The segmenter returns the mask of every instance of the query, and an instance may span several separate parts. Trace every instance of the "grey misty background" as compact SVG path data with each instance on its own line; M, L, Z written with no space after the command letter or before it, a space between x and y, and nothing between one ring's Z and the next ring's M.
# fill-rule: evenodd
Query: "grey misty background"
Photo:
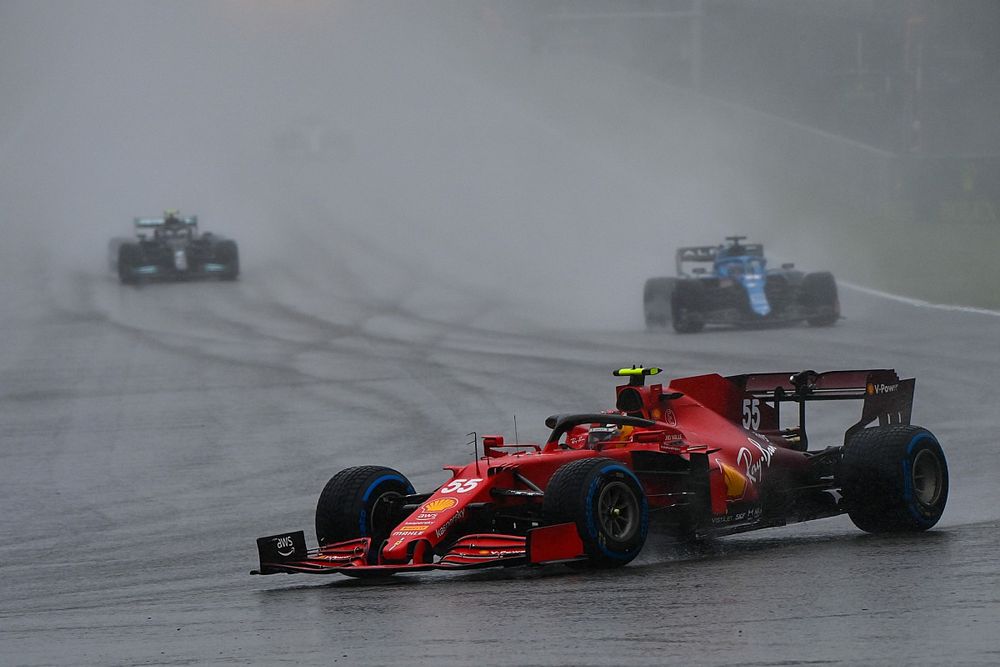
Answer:
M991 306L992 283L975 290L976 253L990 247L1000 228L1000 67L1000 4L984 1L728 0L523 2L319 2L193 1L63 2L3 0L0 5L0 215L5 298L33 300L39 290L66 301L85 277L105 274L104 243L128 229L131 218L175 207L201 217L203 228L235 237L241 244L246 281L269 280L285 272L313 283L316 291L338 289L337 270L344 268L386 299L419 292L447 300L456 293L506 305L529 321L615 328L640 323L640 285L650 275L671 273L675 246L716 242L724 233L747 233L768 244L776 259L793 259L806 269L833 269L842 278L921 296ZM972 268L961 279L921 267L962 260Z

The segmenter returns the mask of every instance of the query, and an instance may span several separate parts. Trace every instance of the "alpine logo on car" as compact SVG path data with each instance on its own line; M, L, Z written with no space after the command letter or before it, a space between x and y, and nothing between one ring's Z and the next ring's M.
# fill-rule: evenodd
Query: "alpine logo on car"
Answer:
M465 464L444 466L451 478L419 493L401 472L382 466L356 466L335 474L324 487L314 513L318 548L306 549L302 531L257 539L261 574L305 572L367 577L421 571L564 563L612 568L627 564L641 552L649 531L665 526L683 531L681 537L698 540L844 514L865 532L918 532L934 527L946 506L949 482L947 464L941 445L930 431L910 424L915 379L901 379L892 369L755 373L727 376L711 373L676 379L666 385L646 383L660 369L632 367L614 372L628 381L616 388L614 410L553 415L544 420L549 434L539 442L505 443L497 434ZM809 437L806 421L807 406L818 401L862 401L860 419L847 423L842 437ZM667 409L683 417L674 427L666 422ZM797 416L799 423L783 429L778 426ZM744 421L760 430L740 429Z

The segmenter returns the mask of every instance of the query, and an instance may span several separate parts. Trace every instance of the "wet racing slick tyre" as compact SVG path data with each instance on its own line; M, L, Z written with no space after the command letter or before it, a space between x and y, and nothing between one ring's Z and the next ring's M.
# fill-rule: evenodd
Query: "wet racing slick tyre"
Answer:
M671 318L671 304L674 288L678 279L669 277L649 278L644 285L643 300L645 322L648 329L652 329L665 327Z
M938 522L947 501L949 484L947 463L941 447L934 435L925 429L910 425L890 425L862 429L845 445L838 475L842 489L843 501L854 524L862 530L873 533L894 532L915 532L927 530Z
M132 271L142 264L142 249L135 244L123 244L118 249L117 270L120 281L123 284L133 285L139 283L139 278Z
M801 286L802 304L811 315L807 317L808 325L816 327L833 325L840 317L840 309L837 288L834 276L830 272L807 273L803 279Z
M218 243L215 252L217 261L226 266L226 270L221 275L222 280L237 280L240 271L238 246L235 241L225 240Z
M543 515L548 524L575 522L588 558L587 565L601 567L616 567L625 565L637 556L645 541L648 530L648 505L642 485L633 473L621 463L607 458L588 458L568 463L559 468L552 477L545 492L543 503Z
M698 280L680 280L675 285L671 302L671 310L673 329L678 333L695 333L701 331L705 325L704 319L705 299L705 287Z
M328 481L319 498L316 510L315 523L317 539L321 546L361 537L371 537L372 553L377 554L379 547L402 517L394 516L392 501L414 492L412 485L403 474L390 468L377 466L361 466L346 469L338 473Z

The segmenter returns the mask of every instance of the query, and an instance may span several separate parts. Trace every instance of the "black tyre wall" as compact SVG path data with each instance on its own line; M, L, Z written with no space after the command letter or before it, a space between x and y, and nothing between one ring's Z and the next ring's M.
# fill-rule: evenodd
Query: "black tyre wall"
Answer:
M927 530L937 523L943 512L948 496L948 468L943 452L935 436L925 429L910 425L892 425L864 429L856 434L845 446L838 476L842 489L843 501L855 526L867 532L913 532ZM929 460L939 463L941 476L937 495L932 501L922 502L916 489L914 464L919 458L925 465Z

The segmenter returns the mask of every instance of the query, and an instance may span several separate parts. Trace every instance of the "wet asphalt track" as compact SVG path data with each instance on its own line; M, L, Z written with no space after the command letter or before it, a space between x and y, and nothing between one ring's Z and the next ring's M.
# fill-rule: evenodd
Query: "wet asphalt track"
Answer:
M674 664L995 664L1000 661L1000 580L997 562L1000 523L993 489L1000 474L996 442L999 317L922 309L844 290L845 321L833 328L711 333L686 337L642 331L638 314L620 330L577 330L522 318L515 306L417 276L394 296L366 292L364 284L334 260L321 280L306 279L278 264L253 267L239 283L168 285L126 290L100 271L4 283L2 304L0 471L0 664L522 664L555 665ZM547 413L605 408L612 394L611 368L636 361L661 364L672 374L891 365L918 378L914 421L935 430L950 456L953 495L941 526L926 535L884 538L864 536L845 517L726 539L695 555L651 543L639 560L621 571L582 573L560 568L418 575L377 584L302 576L250 577L256 536L311 525L315 498L328 477L342 467L366 463L395 465L423 489L444 479L439 465L467 460L466 432L510 432L510 415L517 412L521 438L540 438ZM849 416L832 415L815 422L831 435Z
M759 188L718 154L728 135L685 122L674 92L594 62L542 65L516 58L489 76L450 51L426 56L428 40L392 26L373 37L383 13L332 40L323 21L253 55L197 2L120 42L121 11L150 26L144 3L33 10L28 23L10 22L4 43L30 67L3 88L12 99L0 116L3 229L0 266L0 665L164 664L607 665L630 664L995 664L1000 662L999 512L996 500L1000 317L923 309L844 290L845 321L833 328L711 333L684 337L643 331L639 309L640 277L674 250L652 247L636 262L621 247L698 230L690 243L750 229ZM613 397L610 369L634 362L662 365L669 374L891 366L918 378L914 420L938 433L951 462L952 496L941 526L924 536L865 537L845 517L723 540L696 554L650 542L640 559L621 571L581 573L560 568L415 575L379 584L301 576L250 577L257 536L311 526L316 497L329 476L348 465L395 465L423 490L445 479L439 466L468 460L467 432L512 434L511 415L516 413L522 439L540 438L549 413L604 409ZM227 216L243 252L245 276L240 282L123 288L98 265L105 240L131 215L174 195L213 226ZM305 155L294 168L269 148L280 121L311 113L331 117L330 131L355 139L333 157ZM201 33L188 64L146 48ZM818 414L816 442L834 439L856 413ZM233 90L226 99L178 112L176 93L216 98L220 89ZM63 46L120 44L106 53ZM131 105L155 86L142 114ZM162 153L184 155L153 169ZM804 224L796 242L813 246Z

